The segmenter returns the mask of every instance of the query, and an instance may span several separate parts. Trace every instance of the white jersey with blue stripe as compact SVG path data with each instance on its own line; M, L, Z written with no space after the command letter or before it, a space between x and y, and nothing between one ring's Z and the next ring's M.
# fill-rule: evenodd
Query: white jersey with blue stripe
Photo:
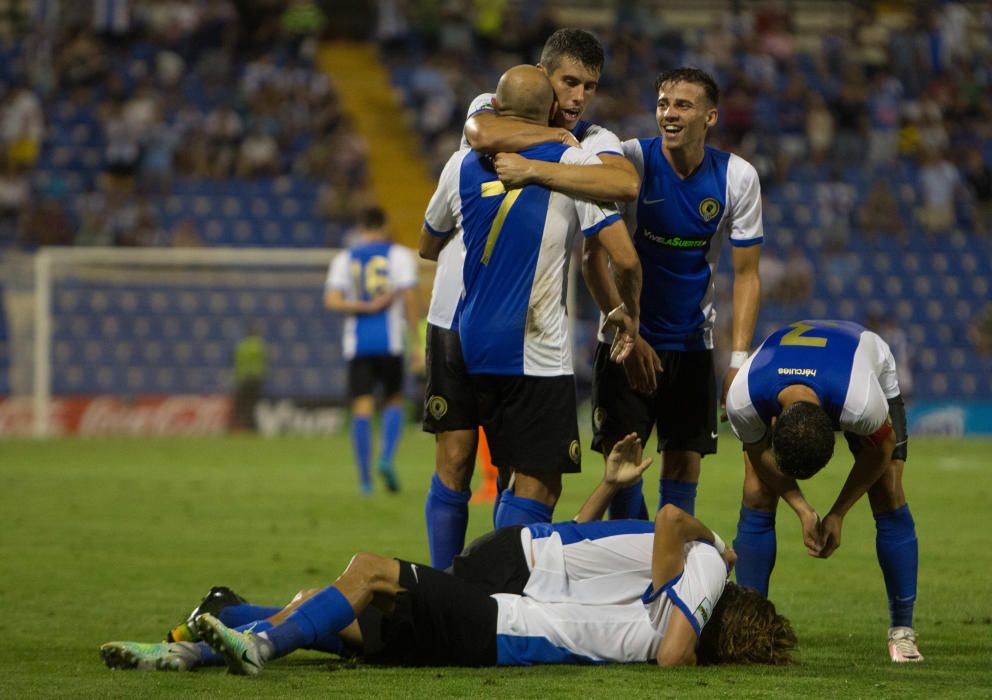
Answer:
M836 429L860 435L871 435L881 428L889 414L888 400L900 394L894 359L888 345L876 334L850 321L808 320L791 324L772 333L747 360L739 371L728 393L727 410L732 429L745 444L754 444L764 437L772 418L780 414L779 394L787 385L800 384L813 389Z
M370 240L359 243L336 255L330 264L325 289L341 291L346 299L367 301L384 292L402 290L418 285L416 256L409 248L387 241ZM397 295L392 304L381 312L373 314L349 314L345 319L343 331L343 354L345 358L403 354L406 323L402 295Z
M497 593L497 656L499 665L524 665L558 663L634 663L654 660L673 615L684 615L698 635L709 618L726 584L727 570L723 560L711 544L699 542L685 544L685 571L655 591L650 576L650 551L654 536L644 532L624 533L587 533L590 537L572 541L581 531L571 533L564 529L547 534L540 559L547 564L557 559L561 567L534 568L524 596ZM532 580L548 578L548 582L531 587ZM552 601L535 597L547 591ZM612 566L624 567L624 572L613 571ZM533 541L545 539L543 533ZM558 586L565 579L567 586Z
M443 328L457 330L459 305L463 292L462 267L465 253L461 230L457 230L453 237L442 250L438 258L431 299L427 317L428 323ZM619 138L612 132L598 125L581 120L573 131L583 150L595 154L604 154L622 155L622 148ZM484 111L494 111L492 104L493 93L485 93L475 97L468 110L467 118ZM471 149L463 133L461 149Z
M559 376L572 374L571 346L568 340L565 296L568 265L575 235L593 235L621 218L615 206L575 199L534 184L507 191L497 177L487 156L464 150L454 154L445 166L425 218L425 228L433 235L445 237L462 232L465 254L462 270L465 297L457 320L465 363L470 373L510 375ZM558 144L542 144L520 152L524 157L571 164L594 164L600 162L594 155Z
M641 178L641 188L637 202L625 205L625 218L641 262L643 271L640 318L642 335L655 349L683 351L713 349L712 331L716 316L713 278L724 238L728 238L733 246L749 246L762 243L760 183L753 165L733 154L706 146L703 161L693 174L683 179L676 174L662 152L661 136L650 139L636 139L623 142L624 154L634 165Z

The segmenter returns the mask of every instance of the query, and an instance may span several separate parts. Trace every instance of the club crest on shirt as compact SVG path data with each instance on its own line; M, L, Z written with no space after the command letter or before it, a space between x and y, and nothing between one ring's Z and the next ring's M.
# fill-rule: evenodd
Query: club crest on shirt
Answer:
M427 399L427 409L430 415L436 420L438 420L445 416L448 410L448 405L446 400L442 396L432 395Z
M600 407L594 409L592 418L593 424L594 429L599 430L603 425L605 421L606 417L606 410Z
M720 213L721 207L720 203L715 199L711 197L706 197L699 205L698 210L704 221L708 222L714 218Z
M575 464L579 464L581 456L581 451L580 444L578 440L572 440L569 446L569 457Z

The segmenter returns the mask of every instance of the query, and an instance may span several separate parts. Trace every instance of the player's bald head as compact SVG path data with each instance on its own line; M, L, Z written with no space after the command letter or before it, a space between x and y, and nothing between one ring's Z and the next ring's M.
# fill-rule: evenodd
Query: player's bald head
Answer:
M541 124L546 125L555 99L554 91L544 71L532 65L520 65L507 70L501 77L497 87L495 100L498 114L502 116L510 116Z

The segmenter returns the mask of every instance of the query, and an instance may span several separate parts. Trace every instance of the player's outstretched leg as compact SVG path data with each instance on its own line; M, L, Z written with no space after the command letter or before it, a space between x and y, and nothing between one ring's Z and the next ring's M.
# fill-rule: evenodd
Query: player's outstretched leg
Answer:
M267 614L261 614L264 610L250 604L230 588L222 586L214 586L210 590L188 616L184 622L167 633L166 638L167 642L199 641L192 623L199 615L208 612L223 618L221 612L234 606L246 606L252 609L248 618L242 621L225 620L226 624L233 626L256 620L265 618L277 612L280 608L271 609Z
M100 647L100 654L106 666L113 670L126 669L146 671L190 671L200 665L200 656L195 643L183 642L142 643L125 641L117 641L104 644Z
M236 675L258 675L262 670L266 661L271 657L271 644L252 631L239 631L227 627L208 612L197 617L194 623L199 636L215 651L223 656L230 672Z

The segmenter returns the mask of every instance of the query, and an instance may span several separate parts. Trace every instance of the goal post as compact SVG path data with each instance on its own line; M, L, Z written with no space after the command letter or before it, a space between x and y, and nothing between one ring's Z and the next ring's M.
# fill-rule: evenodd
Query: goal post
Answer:
M322 299L327 267L336 251L328 249L152 248L42 248L34 257L32 357L32 433L40 437L59 432L53 418L53 398L88 396L118 396L132 402L136 397L199 394L228 395L233 349L251 321L260 324L270 352L270 391L277 397L300 396L338 402L343 394L343 360L340 354L340 319L323 308Z

